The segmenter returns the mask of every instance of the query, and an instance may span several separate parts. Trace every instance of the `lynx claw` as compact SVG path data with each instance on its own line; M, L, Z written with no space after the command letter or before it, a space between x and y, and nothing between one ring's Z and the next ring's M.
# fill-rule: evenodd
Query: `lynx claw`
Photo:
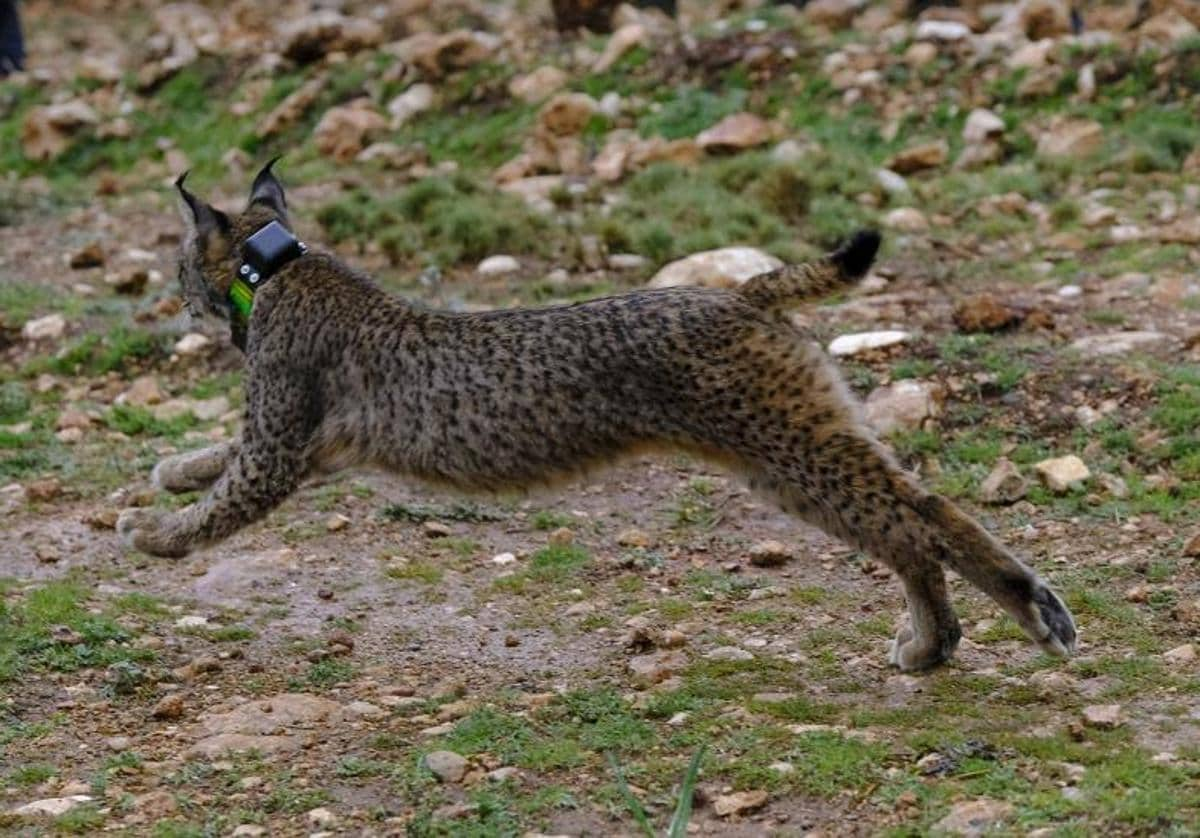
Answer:
M1038 617L1034 637L1042 650L1053 655L1064 657L1074 654L1077 646L1077 630L1070 612L1055 593L1045 586L1040 586L1033 595L1032 602L1037 611Z

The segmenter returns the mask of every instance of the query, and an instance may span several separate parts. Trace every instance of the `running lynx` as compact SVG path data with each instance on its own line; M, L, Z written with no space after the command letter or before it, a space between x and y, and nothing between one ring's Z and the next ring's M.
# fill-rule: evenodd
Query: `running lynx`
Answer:
M245 418L240 440L162 460L154 470L154 482L165 491L208 490L198 502L177 512L137 509L124 511L117 527L127 543L146 553L174 558L221 539L267 514L315 471L367 464L469 490L497 490L543 483L648 447L684 449L728 468L800 518L875 556L895 571L904 588L911 620L892 645L891 662L905 671L929 668L949 658L961 636L942 568L950 567L994 599L1045 651L1066 655L1075 649L1075 629L1070 612L1038 576L950 501L921 487L869 432L831 362L782 314L785 307L838 289L866 274L880 244L879 234L864 230L827 258L760 274L733 291L686 288L640 291L579 304L467 314L432 310L388 294L328 252L308 251L290 237L284 190L268 165L255 179L246 211L232 218L193 196L179 183L189 230L180 261L180 279L189 310L231 320L245 355ZM263 259L285 250L274 275L238 305L238 276L258 275L250 239L268 229L283 242Z

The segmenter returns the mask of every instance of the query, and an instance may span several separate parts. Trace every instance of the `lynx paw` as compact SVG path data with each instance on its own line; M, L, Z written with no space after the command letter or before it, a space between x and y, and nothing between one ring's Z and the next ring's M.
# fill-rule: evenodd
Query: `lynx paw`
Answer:
M225 446L220 445L200 450L165 458L156 465L151 474L151 482L157 488L174 494L205 489L219 477L225 467L227 459Z
M940 637L918 640L912 628L907 626L901 629L892 643L889 655L889 663L905 672L920 671L930 669L948 661L953 655L960 638L959 628L955 625L947 627Z
M1035 587L1033 595L1026 607L1026 612L1019 621L1022 627L1044 652L1058 656L1069 656L1076 651L1077 632L1072 615L1056 594L1039 581Z
M168 514L159 510L139 508L131 508L123 511L118 518L116 529L121 540L125 546L150 555L169 558L180 558L188 554L188 549L179 545L167 537L167 531L162 527L163 518Z

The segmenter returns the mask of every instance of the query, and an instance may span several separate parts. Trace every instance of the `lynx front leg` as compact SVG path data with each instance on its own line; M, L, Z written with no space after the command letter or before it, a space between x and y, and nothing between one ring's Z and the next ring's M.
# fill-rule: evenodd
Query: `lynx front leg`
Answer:
M216 481L236 455L240 442L233 440L201 449L168 457L160 461L152 471L151 481L157 488L175 494L206 489Z
M127 544L150 555L179 558L198 547L224 538L266 514L296 489L309 468L308 447L319 418L311 408L312 382L295 378L286 370L268 368L255 371L247 386L247 420L241 441L229 449L229 460L204 497L189 507L170 513L152 510L126 510L118 520L117 530ZM215 470L219 455L197 454L208 470Z
M303 458L300 451L279 447L243 445L207 494L196 503L176 512L139 509L125 510L118 520L117 529L126 544L151 555L174 558L182 557L199 546L220 540L263 516L276 506L298 486L304 474Z

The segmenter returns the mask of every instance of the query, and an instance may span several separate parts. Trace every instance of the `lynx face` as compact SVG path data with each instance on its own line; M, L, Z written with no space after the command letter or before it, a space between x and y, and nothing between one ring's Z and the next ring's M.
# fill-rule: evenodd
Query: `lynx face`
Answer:
M179 259L178 278L185 309L194 317L212 315L225 320L230 319L230 306L227 297L237 259L234 244L273 219L288 225L285 199L282 187L271 171L272 161L257 176L252 186L247 207L239 216L232 217L195 196L184 187L185 173L175 182L183 203L183 216L187 230Z

